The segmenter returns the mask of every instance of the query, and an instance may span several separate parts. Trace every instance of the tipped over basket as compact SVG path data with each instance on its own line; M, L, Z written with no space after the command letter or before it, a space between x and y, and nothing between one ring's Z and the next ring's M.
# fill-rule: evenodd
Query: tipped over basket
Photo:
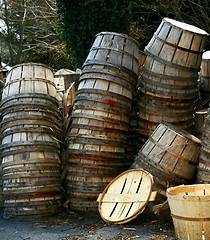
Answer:
M181 185L177 187L168 188L166 193L167 195L173 221L175 229L177 240L206 240L210 239L210 210L209 212L210 206L210 184L198 184L196 185Z

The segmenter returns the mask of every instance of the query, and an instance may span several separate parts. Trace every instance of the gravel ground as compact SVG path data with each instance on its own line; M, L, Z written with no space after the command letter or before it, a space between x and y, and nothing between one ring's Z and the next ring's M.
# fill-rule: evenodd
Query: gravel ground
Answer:
M35 221L22 221L3 219L3 212L0 212L0 240L72 240L84 240L88 239L93 240L133 240L131 239L140 240L176 240L175 237L173 225L171 219L158 218L155 216L148 216L147 214L143 214L137 217L137 218L126 224L118 225L108 224L103 221L98 213L79 213L68 210L68 209L56 216L44 219L39 219Z

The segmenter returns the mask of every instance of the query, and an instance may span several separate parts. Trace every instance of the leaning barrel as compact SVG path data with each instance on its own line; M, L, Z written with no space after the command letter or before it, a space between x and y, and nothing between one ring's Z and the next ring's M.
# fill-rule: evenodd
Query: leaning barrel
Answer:
M198 74L200 67L205 40L208 34L203 30L191 25L168 18L164 18L148 44L145 48L145 52L147 56L139 85L139 120L143 125L145 120L154 129L162 120L173 124L185 130L189 131L193 130L195 105L197 92L197 84ZM149 132L145 134L145 139L149 136ZM143 129L146 133L147 128L145 127ZM155 99L152 103L150 99Z
M210 51L207 51L203 53L202 57L201 68L199 76L199 88L200 94L202 101L203 106L209 107L208 106L210 94L210 59Z
M127 167L125 159L125 146L127 141L127 137L133 94L137 79L138 67L138 44L127 35L109 32L103 32L96 35L95 39L86 60L83 65L82 72L79 80L79 84L72 114L70 129L68 133L68 153L66 186L70 203L70 207L75 210L90 211L97 211L97 205L96 200L98 195L106 186L110 181Z
M199 164L197 168L197 182L200 183L210 183L210 109L208 109L207 116L205 122L205 124L203 128L203 132L201 138L201 150L199 156Z
M173 186L178 185L184 183L188 183L192 178L195 171L198 160L198 156L200 148L200 140L187 132L171 124L165 123L160 123L156 129L149 138L139 151L137 156L133 165L136 168L142 168L148 171L153 175L154 179L154 188L159 192L159 198L163 198L165 195L165 191L168 186Z
M60 163L59 154L60 148L58 140L60 133L61 116L58 110L58 103L56 97L56 90L52 70L44 65L31 63L14 66L7 77L5 87L2 94L1 111L2 120L1 124L2 144L1 148L3 181L3 193L5 198L4 205L4 217L29 218L50 215L59 211L61 207L60 180Z

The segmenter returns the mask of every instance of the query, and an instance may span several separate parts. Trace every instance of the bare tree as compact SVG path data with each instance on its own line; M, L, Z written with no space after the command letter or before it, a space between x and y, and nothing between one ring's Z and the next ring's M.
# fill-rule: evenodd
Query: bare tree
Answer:
M27 59L29 55L31 56L38 54L42 55L46 52L46 56L50 52L54 51L58 58L62 53L63 49L59 37L59 33L57 13L57 8L55 0L40 0L36 1L30 0L0 0L0 18L2 27L0 33L2 41L4 41L9 53L10 63L12 65L20 63Z

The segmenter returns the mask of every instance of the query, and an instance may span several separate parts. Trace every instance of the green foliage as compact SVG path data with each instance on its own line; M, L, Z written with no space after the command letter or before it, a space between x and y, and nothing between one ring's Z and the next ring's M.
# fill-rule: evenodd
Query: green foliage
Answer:
M86 57L91 46L91 42L93 39L94 35L102 31L112 31L116 32L129 33L129 0L68 0L57 0L57 4L59 9L58 13L62 24L64 41L65 41L69 50L70 54L73 58L75 67L81 67Z

